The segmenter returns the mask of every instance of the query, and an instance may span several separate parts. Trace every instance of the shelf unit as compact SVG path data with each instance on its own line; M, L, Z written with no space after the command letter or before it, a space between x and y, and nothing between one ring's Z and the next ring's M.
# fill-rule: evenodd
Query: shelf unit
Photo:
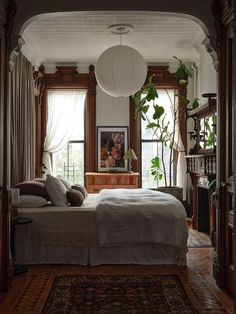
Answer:
M86 188L89 194L90 193L99 193L99 191L103 189L124 188L132 189L133 188L138 188L138 183L139 173L136 172L132 173L105 173L93 172L89 172L85 174L86 178Z

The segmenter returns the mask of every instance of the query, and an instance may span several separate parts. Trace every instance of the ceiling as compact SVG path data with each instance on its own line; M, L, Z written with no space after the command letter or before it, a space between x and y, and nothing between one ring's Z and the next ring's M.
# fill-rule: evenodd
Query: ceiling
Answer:
M205 36L201 27L196 23L189 19L172 15L167 16L159 13L127 12L91 13L72 12L50 15L43 15L33 18L31 23L24 29L22 36L25 41L22 51L26 56L36 67L41 64L84 63L91 63L95 64L97 59L102 52L109 47L120 44L120 35L114 35L106 28L113 24L125 23L133 26L134 30L128 34L121 35L121 40L122 44L130 46L138 50L143 56L147 63L151 64L156 63L170 62L174 55L185 61L199 61L199 48Z

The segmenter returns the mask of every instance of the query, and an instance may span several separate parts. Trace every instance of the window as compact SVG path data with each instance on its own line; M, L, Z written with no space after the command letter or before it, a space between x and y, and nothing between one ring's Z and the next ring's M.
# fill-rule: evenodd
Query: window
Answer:
M73 183L79 183L84 184L85 134L85 128L84 119L85 105L86 91L76 90L48 90L48 115L47 134L45 144L45 146L51 155L52 167L52 173L56 176L60 175L66 178Z
M158 186L165 185L164 178L160 181L154 181L153 177L150 172L151 164L151 159L157 156L162 156L162 146L160 142L159 143L154 134L152 129L146 129L148 122L142 119L141 122L141 144L142 166L142 188L154 188ZM175 90L173 89L158 89L158 104L163 106L167 115L165 120L170 121L169 128L173 128L173 123L172 104L169 97L174 98ZM164 159L166 170L167 178L169 182L169 153L170 151L168 147L164 147ZM176 170L176 160L172 165L172 179L172 183L176 184L176 171L173 170ZM152 117L154 110L152 110L152 106L150 106L147 115L152 121Z

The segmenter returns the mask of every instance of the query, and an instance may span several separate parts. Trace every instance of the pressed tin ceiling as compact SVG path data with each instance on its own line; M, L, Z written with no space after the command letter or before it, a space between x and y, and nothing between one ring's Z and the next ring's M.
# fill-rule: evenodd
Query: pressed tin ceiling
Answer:
M174 55L186 61L199 61L199 48L205 36L201 27L196 23L189 19L181 17L153 13L123 12L97 13L90 13L73 12L53 15L47 15L37 16L23 31L22 36L25 41L22 51L34 65L39 66L40 64L55 63L95 63L100 54L109 47L120 44L120 36L113 34L107 29L110 25L123 23L132 25L135 29L128 34L121 35L121 39L122 43L138 50L143 56L147 63L151 64L153 63L172 62Z

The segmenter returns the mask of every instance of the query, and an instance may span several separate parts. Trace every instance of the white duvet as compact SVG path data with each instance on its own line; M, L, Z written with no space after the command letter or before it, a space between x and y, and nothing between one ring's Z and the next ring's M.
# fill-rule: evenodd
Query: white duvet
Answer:
M116 246L130 246L136 244L156 244L156 243L169 245L180 248L187 249L188 229L185 209L182 204L173 195L147 189L105 189L100 192L100 200L96 209L96 220L99 245L103 247Z

